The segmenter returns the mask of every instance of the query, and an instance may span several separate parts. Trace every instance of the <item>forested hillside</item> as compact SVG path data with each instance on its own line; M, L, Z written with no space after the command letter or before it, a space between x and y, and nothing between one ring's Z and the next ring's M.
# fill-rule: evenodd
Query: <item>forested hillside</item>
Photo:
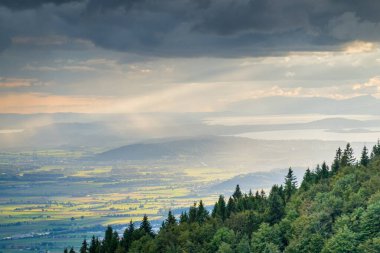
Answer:
M138 228L131 223L121 236L109 226L103 239L93 238L84 242L81 248L76 250L80 252L101 253L152 252L242 252L267 253L285 252L289 253L316 252L330 253L349 252L380 252L380 141L370 152L365 146L359 158L355 160L350 143L342 150L338 149L331 167L324 162L312 170L307 170L299 186L291 168L284 179L283 185L274 185L268 194L263 191L242 193L238 185L233 195L227 198L220 196L210 214L200 200L177 218L170 211L157 234L153 232L146 215ZM64 252L75 252L73 248L67 248Z

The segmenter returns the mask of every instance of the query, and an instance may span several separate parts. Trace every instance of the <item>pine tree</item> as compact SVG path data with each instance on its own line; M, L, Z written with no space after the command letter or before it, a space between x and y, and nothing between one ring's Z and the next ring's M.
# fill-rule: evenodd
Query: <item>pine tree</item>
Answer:
M248 196L244 195L243 196L237 199L236 198L235 204L237 212L238 211L244 211L246 208L246 201L247 197Z
M241 192L239 184L237 185L236 186L235 191L232 196L234 196L232 197L236 200L241 198L242 196L242 192Z
M311 171L308 167L305 173L303 178L303 182L301 183L305 182L308 183L312 183L313 181L313 176Z
M281 197L284 201L285 203L286 199L285 192L283 185L280 185L278 188L278 192Z
M214 218L216 217L216 213L218 208L218 203L217 201L214 205L214 206L211 213L211 217Z
M223 222L226 218L226 204L223 195L220 195L217 203L215 204L214 209L212 213L213 213L213 217L217 217L221 219L222 219Z
M255 197L252 192L251 189L250 189L247 200L247 209L249 210L253 210L255 207ZM228 202L227 205L228 207Z
M98 253L96 252L97 244L96 239L94 235L93 234L89 248L89 253Z
M105 232L105 236L103 240L103 246L105 251L107 252L111 252L112 243L113 231L111 226L108 226Z
M133 239L133 234L135 230L134 225L131 219L130 222L128 226L125 230L123 234L123 237L121 241L121 244L125 250L125 252L129 252L128 251L132 243L134 238Z
M165 221L162 221L161 224L160 230L166 229L167 226L166 225Z
M154 234L150 223L146 214L145 214L139 228L140 230L141 231L147 235L152 236L150 237L154 237Z
M364 166L365 167L367 167L369 163L370 159L369 161L368 151L366 147L367 146L364 146L362 151L361 156L360 164Z
M191 223L196 221L197 215L197 210L196 203L194 203L193 206L190 207L189 212L189 222Z
M92 236L91 242L89 248L89 253L99 253L101 248L101 244L98 238L94 236Z
M209 215L208 211L205 208L203 204L202 200L200 200L199 205L197 211L197 219L196 217L197 222L201 224L205 222L208 219Z
M69 252L70 253L76 253L73 247L72 246Z
M342 157L342 150L339 146L336 152L336 158L339 160L337 161L341 161Z
M321 167L321 171L320 176L322 179L325 179L329 177L329 168L326 163L327 162L323 162Z
M262 189L260 193L260 197L263 199L267 198L266 197L266 194L264 190Z
M64 248L64 253L68 253L68 249L66 248Z
M230 216L232 213L236 212L236 207L234 199L231 197L230 197L227 203L226 212L226 216L229 217L230 217Z
M337 151L336 150L336 154L331 168L332 169L332 173L336 174L338 170L339 170L341 162L342 156L342 151L340 147L339 147Z
M295 175L293 174L293 170L290 168L289 167L288 173L285 178L285 187L284 192L285 196L285 201L288 201L292 195L293 195L297 188L297 181Z
M376 146L375 144L374 146L371 153L371 158L372 158L380 156L380 138L377 142Z
M343 153L341 161L341 166L349 166L354 164L355 163L355 159L353 155L353 150L350 144L351 143L347 143L346 147Z
M321 168L319 164L318 163L315 169L315 173L318 181L321 177Z
M273 224L279 222L283 216L285 212L285 207L283 199L281 196L280 191L278 185L274 185L272 188L268 198L268 200L267 221L271 224Z
M180 219L180 221L178 221L182 224L183 223L187 223L189 221L189 217L186 211L185 212L181 212Z
M168 227L175 226L177 223L176 219L172 213L172 212L173 211L169 210L167 219L165 221L165 227Z
M86 239L84 239L82 243L82 245L80 249L80 253L87 253L88 249L88 245Z
M119 238L118 234L116 230L114 230L112 236L110 247L110 252L115 252L118 246L119 242Z
M101 252L102 253L102 247L103 249L101 241L100 242L99 238L96 238L96 242L95 246L96 244L95 252L97 253Z
M258 209L257 210L261 212L265 212L264 211L266 208L267 200L265 191L262 189L260 192L259 198L256 199L258 200L257 207Z
M260 198L260 194L258 190L257 190L255 194L255 198L257 199Z

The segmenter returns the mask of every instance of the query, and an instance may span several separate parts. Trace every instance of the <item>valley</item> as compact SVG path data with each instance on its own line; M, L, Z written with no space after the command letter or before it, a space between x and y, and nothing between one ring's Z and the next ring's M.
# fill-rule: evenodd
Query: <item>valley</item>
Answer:
M20 152L0 152L0 227L0 251L9 252L31 252L38 251L61 252L63 247L70 245L78 246L84 238L88 238L94 234L100 236L108 224L121 231L131 221L139 223L143 215L147 214L152 222L153 228L158 229L167 212L171 209L176 216L201 198L209 210L218 198L219 194L230 195L234 185L241 184L243 191L269 190L272 184L282 184L288 167L292 166L300 182L306 168L321 162L320 158L333 151L337 145L344 145L344 142L302 141L264 141L238 137L206 136L194 138L165 139L133 144L106 150L94 148L49 149L27 150ZM352 144L360 147L361 142Z

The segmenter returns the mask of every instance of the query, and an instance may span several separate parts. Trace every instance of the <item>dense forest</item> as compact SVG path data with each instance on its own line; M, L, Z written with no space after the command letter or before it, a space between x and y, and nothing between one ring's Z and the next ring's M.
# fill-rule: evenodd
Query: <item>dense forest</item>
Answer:
M298 184L291 167L285 177L283 185L273 185L268 194L262 190L243 194L238 185L232 196L227 199L221 195L210 213L201 202L196 203L178 217L169 212L158 233L154 233L146 215L138 227L131 222L121 236L109 226L102 240L94 237L88 241L84 240L79 252L99 253L174 252L239 252L268 253L285 252L289 253L316 252L330 253L349 252L380 252L380 141L370 150L364 147L359 158L355 159L349 142L344 149L338 148L335 158L330 167L324 162L312 170L308 169L305 173L301 185ZM76 251L72 248L67 248L64 253Z

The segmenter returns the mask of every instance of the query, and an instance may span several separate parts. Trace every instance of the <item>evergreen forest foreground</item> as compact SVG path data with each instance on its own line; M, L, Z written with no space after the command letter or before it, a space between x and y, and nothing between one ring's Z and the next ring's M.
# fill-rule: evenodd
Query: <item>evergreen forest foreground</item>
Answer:
M72 247L66 248L64 252L98 253L107 252L113 253L140 252L180 252L269 253L285 252L289 253L312 252L333 253L380 252L380 141L370 151L364 147L359 158L354 159L352 146L348 143L344 149L338 148L334 161L330 166L324 162L313 170L307 169L299 186L292 169L288 170L282 185L274 184L269 192L261 191L242 193L238 184L230 197L220 196L210 212L206 209L202 199L178 216L169 211L158 232L154 232L148 217L144 215L138 226L133 222L120 234L109 225L103 237L93 237L89 240L84 240L81 247L76 250Z

